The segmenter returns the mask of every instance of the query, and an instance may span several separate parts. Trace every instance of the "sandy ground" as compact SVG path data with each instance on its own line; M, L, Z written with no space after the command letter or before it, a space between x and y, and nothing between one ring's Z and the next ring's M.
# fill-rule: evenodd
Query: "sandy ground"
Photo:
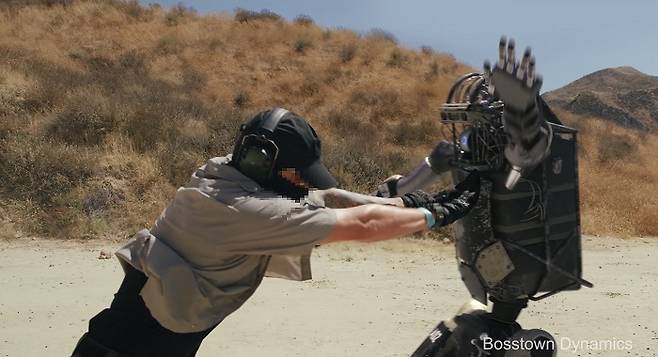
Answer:
M255 295L239 310L222 323L206 340L197 356L254 356L266 354L271 357L296 356L408 356L441 319L451 317L466 300L467 295L456 270L452 246L430 241L402 240L367 245L339 244L316 249L313 258L314 281L294 282L267 278ZM24 357L41 356L67 356L81 334L85 331L88 318L106 306L121 280L122 273L116 259L98 260L100 250L113 250L120 244L96 241L86 243L25 239L0 242L0 356ZM658 239L623 240L606 238L585 238L585 276L594 283L596 288L564 293L533 304L522 314L520 321L525 328L542 327L554 334L563 346L559 356L656 356L658 352ZM602 340L631 341L632 350L596 350L592 344ZM591 348L574 350L573 343L584 340Z

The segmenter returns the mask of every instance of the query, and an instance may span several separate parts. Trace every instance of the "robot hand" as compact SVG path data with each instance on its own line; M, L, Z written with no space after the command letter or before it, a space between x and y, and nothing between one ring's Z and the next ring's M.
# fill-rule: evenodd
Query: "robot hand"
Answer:
M499 49L499 60L493 69L487 60L484 64L484 70L489 82L490 91L504 102L506 109L511 109L517 113L521 113L535 106L542 83L541 76L535 75L535 59L531 54L531 50L528 46L525 51L520 63L515 58L515 42L511 38L508 42L504 36L500 38Z
M463 181L456 186L454 190L443 191L433 194L420 190L414 191L401 196L404 203L405 207L420 208L426 208L434 215L436 222L435 228L441 227L452 223L468 214L475 205L479 197L480 187L480 177L478 172L474 171Z
M533 167L539 163L547 156L550 145L550 134L547 129L543 128L545 121L539 112L537 102L542 82L541 77L535 74L535 61L531 54L530 48L526 49L520 63L515 58L515 46L513 38L508 41L502 36L499 45L499 60L492 70L490 63L485 61L484 68L485 74L489 82L489 90L504 103L503 124L509 140L504 151L505 157L512 166L506 185L508 189L512 190L520 177L522 170Z
M452 167L450 161L454 156L454 146L446 141L440 141L435 147L427 158L432 170L436 175L440 175L445 172L449 171Z

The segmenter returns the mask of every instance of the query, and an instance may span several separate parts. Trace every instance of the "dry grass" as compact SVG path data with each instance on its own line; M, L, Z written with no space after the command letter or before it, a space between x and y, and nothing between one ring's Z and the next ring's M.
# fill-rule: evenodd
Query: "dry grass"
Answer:
M580 174L580 192L582 204L582 215L583 231L592 234L611 234L625 236L658 236L658 163L655 159L655 154L658 150L658 134L644 133L620 127L607 121L574 115L566 112L557 112L563 121L579 130L580 151L579 156Z
M193 169L210 157L229 153L239 124L260 110L280 104L307 117L324 139L325 160L345 187L367 192L392 173L406 170L432 147L439 134L436 111L454 78L470 69L444 54L419 52L397 47L395 37L377 29L363 37L349 30L319 28L305 15L289 23L273 12L238 10L234 16L225 14L201 16L181 5L168 10L156 6L142 7L135 1L16 0L0 4L0 212L4 236L16 232L65 237L89 237L128 234L151 223Z
M86 237L126 235L151 224L178 187L186 181L193 169L210 157L229 153L239 124L257 112L279 104L307 117L323 138L325 161L345 188L366 192L391 174L408 170L441 138L437 111L455 77L471 69L448 56L428 49L416 51L399 47L394 36L377 29L363 37L349 30L319 28L305 15L290 23L271 12L238 11L235 16L223 14L203 16L181 6L166 10L157 6L143 7L135 1L16 0L0 4L0 211L1 237L18 233L65 237ZM648 135L637 145L638 134L589 119L563 116L581 129L581 167L584 229L587 233L639 235L658 235L658 166L651 159L658 148L658 139Z

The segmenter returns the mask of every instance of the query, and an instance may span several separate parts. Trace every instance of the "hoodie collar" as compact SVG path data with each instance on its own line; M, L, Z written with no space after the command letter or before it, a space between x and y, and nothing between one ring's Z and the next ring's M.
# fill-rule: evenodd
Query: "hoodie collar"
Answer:
M264 190L261 186L250 178L243 174L238 170L229 164L231 160L232 155L229 155L221 157L217 157L209 159L206 164L197 171L196 175L201 178L212 179L219 179L233 182L238 184L245 190L251 192L258 192Z

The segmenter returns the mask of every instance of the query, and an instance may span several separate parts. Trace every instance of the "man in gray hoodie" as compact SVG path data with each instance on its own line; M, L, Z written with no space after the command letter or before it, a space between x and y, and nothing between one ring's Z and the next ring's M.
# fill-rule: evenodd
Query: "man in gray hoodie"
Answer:
M151 229L141 231L117 252L126 275L111 305L90 320L89 331L80 339L73 357L110 356L160 356L185 357L194 356L205 336L227 316L241 306L256 290L264 276L301 280L311 279L310 254L315 245L346 240L374 241L396 238L449 224L466 215L479 198L479 176L473 174L453 190L432 195L419 190L394 199L359 194L335 188L336 182L321 162L320 140L311 126L299 116L280 107L258 114L242 127L232 155L213 158L195 172L189 182L178 190L172 202L164 210Z

